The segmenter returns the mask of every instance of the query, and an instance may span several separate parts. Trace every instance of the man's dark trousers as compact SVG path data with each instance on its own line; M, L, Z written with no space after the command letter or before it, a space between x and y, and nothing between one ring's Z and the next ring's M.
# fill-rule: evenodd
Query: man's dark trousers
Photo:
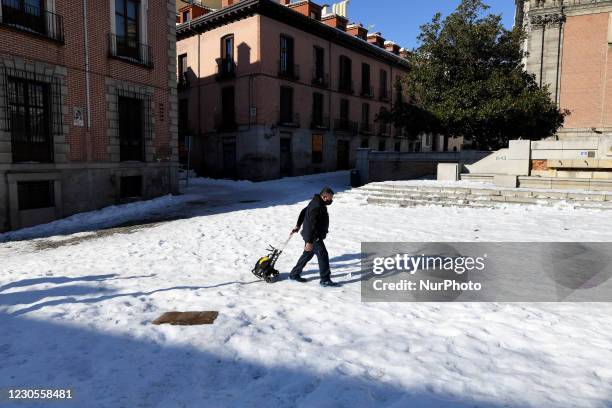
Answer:
M331 274L329 263L329 256L323 240L318 239L313 242L313 250L309 252L304 251L297 263L289 275L294 278L300 276L307 263L316 255L319 264L320 278L320 282L325 282L330 280Z

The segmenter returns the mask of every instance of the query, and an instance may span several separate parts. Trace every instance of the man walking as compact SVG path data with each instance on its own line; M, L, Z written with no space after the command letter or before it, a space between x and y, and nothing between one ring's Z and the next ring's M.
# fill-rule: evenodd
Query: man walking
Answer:
M297 224L292 233L298 232L302 226L301 234L305 242L304 251L290 274L290 279L299 282L306 282L308 281L300 276L307 263L316 255L319 264L320 278L320 285L326 287L340 286L331 280L331 273L329 263L329 257L325 246L324 241L328 232L329 222L327 207L332 204L334 192L331 188L325 187L320 193L315 195L307 207L302 210L299 216Z

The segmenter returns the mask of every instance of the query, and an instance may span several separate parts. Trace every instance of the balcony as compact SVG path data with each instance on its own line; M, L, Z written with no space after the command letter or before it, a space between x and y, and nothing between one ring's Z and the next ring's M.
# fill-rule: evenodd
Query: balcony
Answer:
M367 135L370 135L372 132L372 124L368 122L361 122L359 126L359 133Z
M312 81L312 85L324 88L327 88L329 85L329 74L316 73L316 69L313 73Z
M181 74L180 73L177 77L177 89L178 91L182 91L188 89L189 87L189 82L187 78L185 73Z
M335 119L334 124L334 131L348 133L353 134L353 135L357 133L357 123L353 121L351 121L345 118L338 118L340 119Z
M236 74L236 64L233 59L229 58L217 58L216 60L217 66L217 70L214 78L218 81L231 79L235 78Z
M379 94L379 100L384 102L388 102L390 101L391 89L381 88Z
M383 137L387 137L391 136L391 124L387 123L379 122L378 125L378 135Z
M367 86L362 86L360 94L360 96L368 98L372 98L374 96L373 89L371 86L365 85Z
M283 60L278 60L278 76L284 78L294 80L298 80L300 77L299 69L299 65L295 64L291 64Z
M351 80L340 80L338 86L338 91L343 93L352 94L354 93L354 82Z
M38 7L32 6L20 0L1 0L1 6L2 12L0 16L0 24L22 31L45 37L57 42L64 43L64 32L63 17L57 14L42 10Z
M135 42L127 37L114 35L115 34L109 34L108 38L109 46L109 51L108 53L109 57L119 59L146 67L150 69L153 68L153 61L151 47L145 44Z
M233 131L237 129L237 125L234 113L228 113L224 114L223 113L215 115L215 130L218 132L222 132Z
M278 115L278 126L293 127L300 127L300 120L299 113L289 112L280 111Z
M329 129L330 125L329 117L325 117L321 115L319 115L313 114L311 122L311 129L319 129L324 130Z

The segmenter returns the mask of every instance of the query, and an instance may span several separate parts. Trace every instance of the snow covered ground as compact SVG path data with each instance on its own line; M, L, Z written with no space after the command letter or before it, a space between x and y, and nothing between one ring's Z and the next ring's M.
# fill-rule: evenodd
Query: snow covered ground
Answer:
M426 207L398 208L371 206L348 194L339 193L330 209L331 229L327 242L334 280L344 283L340 290L321 289L318 284L316 260L311 263L304 275L312 281L302 285L285 280L271 285L256 281L250 270L267 245L284 242L301 209L315 192L327 183L340 192L347 190L348 173L343 172L258 183L196 179L184 195L107 209L0 236L0 388L73 388L74 403L46 403L39 406L110 407L228 407L232 406L309 407L608 407L612 406L612 304L444 303L361 303L358 275L361 241L610 241L612 236L609 212L535 207L491 209ZM151 325L152 320L169 310L219 310L220 316L212 326L183 327ZM285 279L301 251L302 243L294 238L277 264Z

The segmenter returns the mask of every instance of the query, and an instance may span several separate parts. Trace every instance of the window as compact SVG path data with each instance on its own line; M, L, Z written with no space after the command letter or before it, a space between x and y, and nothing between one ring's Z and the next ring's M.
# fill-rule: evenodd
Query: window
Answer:
M363 103L362 106L362 123L365 124L369 124L370 122L370 107L368 103Z
M120 178L120 199L140 198L142 195L142 176L125 176Z
M369 142L368 138L364 138L361 140L360 147L363 148L368 148L369 146Z
M320 47L314 46L313 49L314 67L313 78L314 82L324 86L324 79L325 75L324 68L325 64L324 63L324 49Z
M35 181L19 182L17 183L18 197L18 206L19 210L27 210L53 207L55 206L54 181L50 180L46 180L42 181Z
M371 96L372 92L371 88L370 73L370 68L369 64L363 63L362 66L362 77L361 82L362 84L361 95L366 96Z
M139 50L140 41L139 36L140 1L136 0L115 0L115 22L116 46L118 55L136 59L140 59Z
M223 79L235 76L235 69L236 65L234 61L234 35L228 35L221 38L221 58L217 59L217 79Z
M293 111L293 90L291 87L281 86L280 89L280 115L279 122L282 124L294 124Z
M178 72L180 76L184 76L184 75L187 71L188 68L187 63L187 54L180 54L178 58Z
M296 75L296 70L294 64L294 39L285 35L280 35L280 54L279 71L279 75L293 77Z
M380 74L380 98L383 99L388 99L389 97L388 93L387 76L387 71L381 69Z
M180 91L188 87L187 80L187 76L186 76L188 68L187 61L187 54L181 54L178 58L178 69L177 86Z
M396 152L400 152L401 150L401 144L400 142L396 142L394 148L394 149Z
M323 134L312 134L312 164L319 164L323 162Z
M144 115L143 100L131 97L119 96L118 99L119 123L120 153L120 161L144 161Z
M184 10L182 16L182 23L189 22L190 18L190 14L189 10Z
M385 151L386 149L386 141L384 140L380 140L378 146L378 151Z
M348 121L349 117L349 100L345 99L342 99L340 105L340 119L344 121Z
M352 65L351 61L348 57L344 56L340 56L339 63L339 90L343 92L351 93L353 92L352 77Z
M233 35L229 35L224 37L223 37L221 41L222 43L222 58L227 60L234 61L234 37Z
M313 127L324 127L323 112L323 108L324 98L323 94L315 92L313 94L312 117L312 123Z
M236 123L235 116L235 90L233 86L231 86L222 88L221 102L222 110L221 125L225 128L233 127Z
M51 127L51 107L50 88L49 84L25 77L15 77L9 76L6 78L7 84L7 114L10 128L13 157L13 162L53 162L53 145ZM29 73L22 72L24 76Z

